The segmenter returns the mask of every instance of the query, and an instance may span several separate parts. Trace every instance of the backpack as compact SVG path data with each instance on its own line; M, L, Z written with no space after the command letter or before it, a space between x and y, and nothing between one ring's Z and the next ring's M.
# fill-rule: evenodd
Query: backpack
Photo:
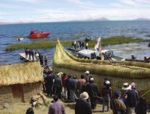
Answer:
M115 114L117 114L118 111L124 113L125 113L126 107L125 105L121 100L117 99L113 99L111 102L111 107L114 113Z

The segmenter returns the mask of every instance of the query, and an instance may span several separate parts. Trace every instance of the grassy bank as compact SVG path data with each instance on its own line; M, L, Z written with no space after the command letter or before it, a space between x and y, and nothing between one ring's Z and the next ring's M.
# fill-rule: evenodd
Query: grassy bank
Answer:
M56 41L40 41L40 42L24 43L18 43L11 45L8 46L8 48L7 46L5 50L8 51L12 51L25 48L36 49L41 49L54 48L56 45ZM121 36L116 36L114 37L107 38L103 39L102 37L102 46L113 45L126 43L130 43L143 42L144 40L142 39L129 37ZM72 42L73 41L62 41L63 46L71 46ZM89 42L89 46L91 47L95 47L94 46L96 42L96 40L90 40Z

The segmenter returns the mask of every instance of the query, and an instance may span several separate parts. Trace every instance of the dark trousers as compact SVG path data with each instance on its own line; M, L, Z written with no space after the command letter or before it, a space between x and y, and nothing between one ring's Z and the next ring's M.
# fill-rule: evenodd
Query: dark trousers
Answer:
M96 98L95 97L91 97L90 99L91 101L91 105L92 109L95 109L96 107Z

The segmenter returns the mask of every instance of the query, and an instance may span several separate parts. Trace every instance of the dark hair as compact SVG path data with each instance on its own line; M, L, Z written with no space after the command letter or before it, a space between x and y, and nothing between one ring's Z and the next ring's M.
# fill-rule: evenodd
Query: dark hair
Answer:
M34 114L34 112L33 108L29 107L26 112L26 114Z
M84 75L82 73L81 75L81 79L84 79Z
M58 96L56 95L53 96L54 101L57 101L58 100Z
M122 93L118 90L114 92L114 96L115 98L119 98L121 94Z

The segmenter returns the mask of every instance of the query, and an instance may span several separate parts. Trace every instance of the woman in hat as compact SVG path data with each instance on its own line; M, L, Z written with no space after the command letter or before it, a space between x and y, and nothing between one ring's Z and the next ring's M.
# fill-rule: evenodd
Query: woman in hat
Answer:
M84 92L80 94L80 97L77 101L75 105L75 114L92 114L92 111L91 106L89 102L89 96L87 92Z

